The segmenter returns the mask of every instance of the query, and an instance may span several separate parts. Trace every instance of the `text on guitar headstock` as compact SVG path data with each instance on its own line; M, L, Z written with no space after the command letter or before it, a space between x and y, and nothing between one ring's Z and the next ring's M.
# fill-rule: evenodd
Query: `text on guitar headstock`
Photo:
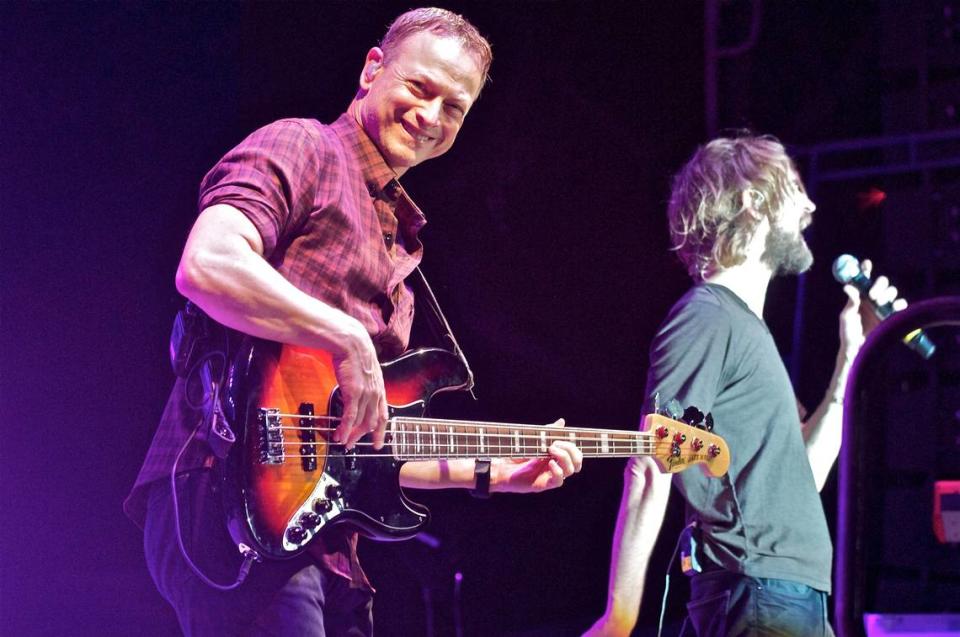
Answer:
M681 413L678 403L674 400L667 405L668 415L657 413L645 415L641 429L652 434L654 439L654 451L652 455L663 473L673 473L681 471L694 464L700 464L706 474L713 477L720 477L728 471L730 456L725 440L712 432L713 420L710 414L705 415L694 407L689 407Z

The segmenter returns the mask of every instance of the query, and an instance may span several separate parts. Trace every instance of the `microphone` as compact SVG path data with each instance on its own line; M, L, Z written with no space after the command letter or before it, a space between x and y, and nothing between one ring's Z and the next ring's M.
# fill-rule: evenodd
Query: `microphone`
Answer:
M895 312L891 301L879 306L869 295L869 291L873 284L872 280L864 274L857 259L849 254L841 254L833 263L832 270L835 280L844 285L851 285L860 291L864 299L872 308L877 317L882 320L886 318ZM935 352L936 346L921 329L916 329L907 334L903 339L905 345L919 354L922 358L929 359Z

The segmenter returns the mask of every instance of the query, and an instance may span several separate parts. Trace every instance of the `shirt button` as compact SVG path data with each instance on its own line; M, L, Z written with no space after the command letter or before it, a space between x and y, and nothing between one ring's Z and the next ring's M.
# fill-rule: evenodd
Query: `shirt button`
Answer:
M400 193L400 186L396 179L391 179L384 187L384 191L387 196L392 200L396 200Z
M384 233L383 236L385 244L388 249L392 246L393 242L393 238L394 238L392 233Z

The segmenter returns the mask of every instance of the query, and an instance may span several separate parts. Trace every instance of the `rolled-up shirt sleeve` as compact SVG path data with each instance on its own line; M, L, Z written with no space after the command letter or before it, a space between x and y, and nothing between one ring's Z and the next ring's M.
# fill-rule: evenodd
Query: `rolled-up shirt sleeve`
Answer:
M256 131L227 153L205 176L200 187L199 210L220 204L227 204L241 211L256 227L262 238L265 258L269 259L284 236L297 227L318 206L317 199L318 176L324 152L323 139L297 120L287 119L275 122Z

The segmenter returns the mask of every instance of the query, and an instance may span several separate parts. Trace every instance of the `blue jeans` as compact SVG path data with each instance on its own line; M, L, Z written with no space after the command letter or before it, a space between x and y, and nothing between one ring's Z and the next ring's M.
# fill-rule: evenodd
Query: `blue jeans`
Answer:
M687 606L689 617L698 637L748 637L763 636L792 637L833 637L833 632L827 618L827 594L800 583L780 579L758 578L721 571L699 574L691 579L691 599Z
M195 575L184 560L177 542L169 480L162 479L151 488L144 532L144 544L149 571L162 596L173 606L184 634L190 636L333 636L368 637L372 635L372 593L364 589L351 588L347 580L321 568L308 556L302 555L289 560L255 563L243 584L231 591L220 591L208 586ZM211 580L227 585L235 579L242 560L226 529L224 516L215 476L208 470L197 470L178 476L177 484L183 541L191 558Z

